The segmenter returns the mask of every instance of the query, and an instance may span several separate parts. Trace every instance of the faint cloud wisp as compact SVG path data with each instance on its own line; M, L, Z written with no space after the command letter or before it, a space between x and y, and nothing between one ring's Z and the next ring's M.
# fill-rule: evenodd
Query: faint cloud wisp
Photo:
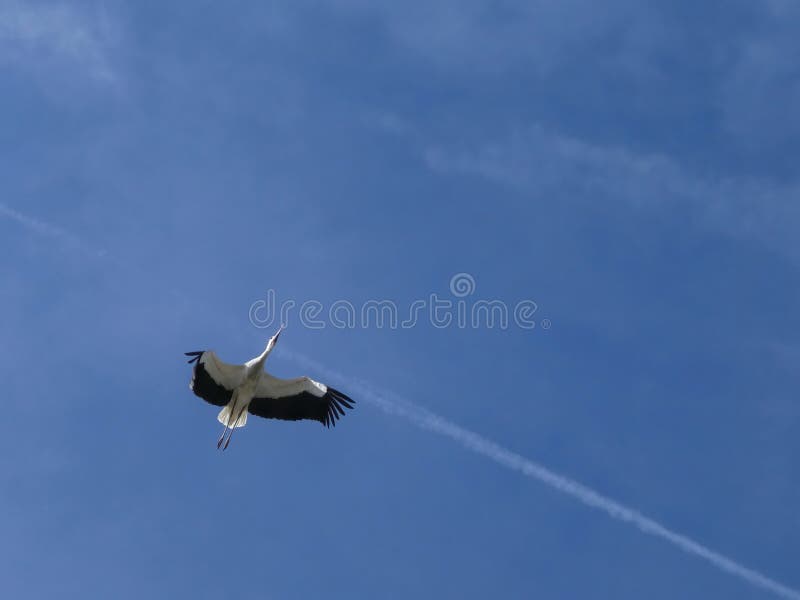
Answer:
M669 156L655 153L637 153L623 146L597 144L579 138L567 136L537 124L503 139L472 148L429 144L424 153L424 160L431 170L442 174L473 175L534 195L539 201L550 202L554 197L563 196L579 201L617 205L638 210L667 210L673 213L683 211L703 227L740 239L754 240L795 260L800 260L800 247L795 233L800 226L800 207L795 200L800 192L798 184L761 178L732 176L715 178L694 173Z
M40 68L59 67L69 63L96 81L107 84L115 83L117 78L109 60L108 52L115 36L114 28L106 13L101 10L91 13L79 11L74 5L63 3L46 4L19 2L15 0L0 0L0 65L4 62L17 66Z
M87 244L79 237L59 227L22 213L8 206L4 203L0 202L0 217L4 217L14 221L28 230L40 235L56 240L67 248L81 251L92 255L99 258L108 257L106 250L95 248Z

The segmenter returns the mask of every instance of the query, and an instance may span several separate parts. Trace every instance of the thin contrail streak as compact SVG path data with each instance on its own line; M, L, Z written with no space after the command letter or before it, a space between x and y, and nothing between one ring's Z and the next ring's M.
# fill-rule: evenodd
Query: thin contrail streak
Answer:
M428 430L448 438L504 467L519 472L577 500L587 506L604 512L612 518L635 527L642 532L664 540L688 554L701 558L718 569L761 589L790 600L800 600L800 592L701 544L687 536L672 530L657 521L590 488L509 450L478 434L464 428L409 401L378 392L366 384L354 380L328 368L302 355L284 348L281 354L334 380L347 381L350 388L356 392L355 397L365 400L390 415L402 417L421 429Z
M34 233L57 240L66 247L77 249L99 257L104 257L106 254L105 250L100 249L96 249L86 243L79 237L61 228L41 220L22 213L10 207L4 203L0 202L0 217L6 217L16 222Z

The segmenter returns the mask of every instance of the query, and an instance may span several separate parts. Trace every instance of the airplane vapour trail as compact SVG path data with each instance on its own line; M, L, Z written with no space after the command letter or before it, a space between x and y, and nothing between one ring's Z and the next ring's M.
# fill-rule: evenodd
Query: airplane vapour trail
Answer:
M365 383L356 381L332 370L300 354L284 349L283 355L333 380L346 381L354 398L364 400L388 414L404 418L419 428L433 432L448 438L504 467L519 472L575 499L587 506L604 512L612 518L636 527L642 532L664 540L688 554L703 559L718 569L761 589L790 600L800 600L800 592L707 547L687 536L669 529L655 520L584 485L559 474L533 461L513 452L478 434L463 428L413 403L395 396L378 392Z
M6 217L16 222L31 231L42 236L48 237L56 240L68 249L75 249L99 257L104 257L106 254L105 250L92 248L88 245L79 237L61 228L13 209L4 203L0 201L0 217Z
M77 245L80 243L79 239L71 234L55 226L24 214L0 202L0 216L4 216L13 220L30 230L42 235L61 239L65 242Z

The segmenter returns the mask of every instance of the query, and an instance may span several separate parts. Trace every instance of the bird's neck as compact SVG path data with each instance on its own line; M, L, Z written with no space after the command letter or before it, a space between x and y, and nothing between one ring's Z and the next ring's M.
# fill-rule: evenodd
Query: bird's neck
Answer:
M264 364L271 350L265 349L265 351L249 363L247 377L250 379L257 379L260 374L263 370Z
M256 364L258 368L262 368L265 362L271 351L271 350L268 346L256 359Z

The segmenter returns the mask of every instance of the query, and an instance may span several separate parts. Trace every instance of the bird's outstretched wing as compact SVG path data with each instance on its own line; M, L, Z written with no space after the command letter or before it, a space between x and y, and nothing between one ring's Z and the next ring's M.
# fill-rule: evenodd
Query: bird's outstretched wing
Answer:
M195 362L190 388L197 396L214 405L221 406L227 405L231 399L233 390L240 385L244 377L245 369L244 365L233 365L222 362L213 351L198 351L184 353L190 357L189 363Z
M355 402L344 394L332 388L306 377L291 379L278 379L264 372L249 407L249 412L260 417L288 420L300 420L305 419L316 420L328 427L335 424L338 419L345 414L345 408L352 409Z

